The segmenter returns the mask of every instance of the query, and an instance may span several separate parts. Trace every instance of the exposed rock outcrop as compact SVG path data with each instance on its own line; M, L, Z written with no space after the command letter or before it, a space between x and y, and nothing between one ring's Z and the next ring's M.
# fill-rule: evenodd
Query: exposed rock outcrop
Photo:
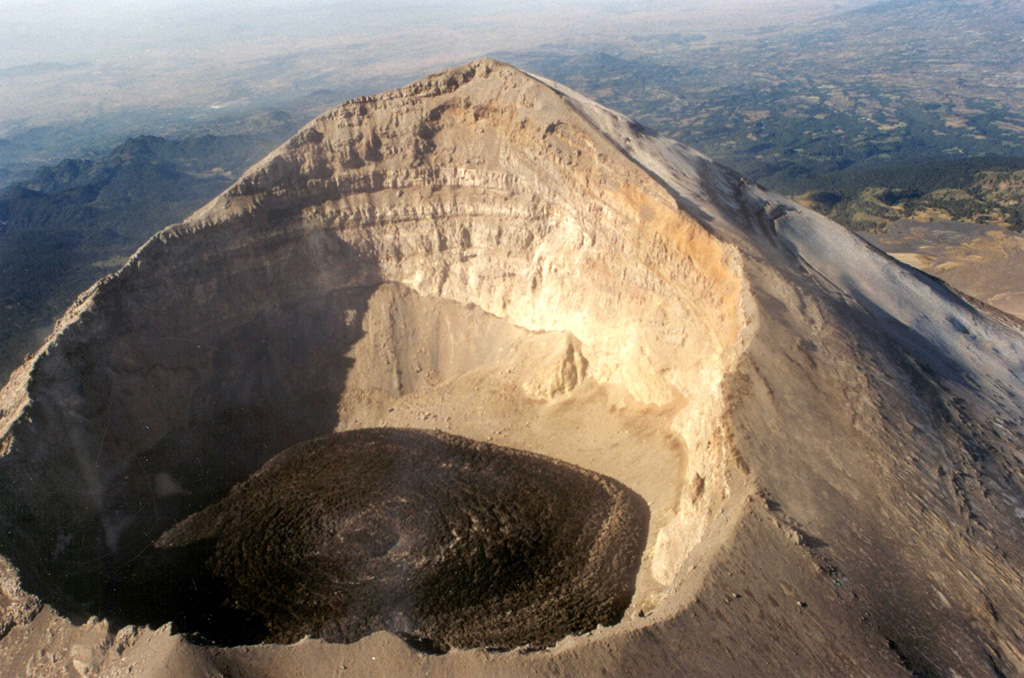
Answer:
M199 648L163 631L130 630L91 661L96 669L170 662L181 675L343 665L363 671L445 674L844 675L1007 675L1024 672L1024 474L1024 337L1015 326L987 316L935 281L889 260L842 228L560 86L484 59L385 94L352 101L315 120L193 217L158 234L120 271L97 284L66 314L49 343L1 392L0 552L20 570L22 587L49 604L34 622L16 625L0 643L0 671L15 672L38 624L55 624L49 653L97 631L61 620L56 613L90 613L164 530L218 500L283 448L336 431L378 426L430 428L549 456L615 479L647 501L650 523L631 603L621 623L531 654L471 651L426 657L384 633L344 645L310 641L252 648Z

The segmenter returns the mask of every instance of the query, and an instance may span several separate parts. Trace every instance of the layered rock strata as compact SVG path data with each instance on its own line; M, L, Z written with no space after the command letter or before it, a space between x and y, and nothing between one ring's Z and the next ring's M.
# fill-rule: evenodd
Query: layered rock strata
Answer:
M279 674L319 667L440 675L608 674L681 675L1008 675L1024 672L1024 474L1024 338L1017 326L986 315L937 282L891 260L836 225L566 89L484 59L385 94L352 101L315 120L193 217L158 234L121 270L82 295L43 350L2 391L0 550L21 575L11 594L35 593L47 604L29 623L20 616L0 643L0 669L11 672L74 660L90 670L171 665L182 675L228 672ZM649 528L625 621L529 654L465 651L426 657L385 631L345 645L314 641L246 648L199 648L173 633L91 622L76 626L58 614L87 614L164 530L220 498L280 450L317 436L371 426L430 428L545 455L613 478L645 499Z

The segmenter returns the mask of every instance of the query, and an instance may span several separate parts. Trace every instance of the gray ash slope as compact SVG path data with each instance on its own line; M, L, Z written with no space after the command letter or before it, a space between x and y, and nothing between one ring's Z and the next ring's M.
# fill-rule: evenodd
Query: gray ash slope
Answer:
M1024 498L1024 338L1016 327L985 314L939 283L886 257L843 228L566 89L484 59L391 92L350 102L315 120L197 214L156 236L121 270L80 297L44 348L14 375L3 392L0 522L5 634L0 642L0 672L13 674L171 669L180 675L330 673L340 666L366 672L459 675L641 674L648 675L1011 675L1024 673ZM615 479L643 498L650 510L648 534L624 621L529 654L459 650L428 657L385 630L347 644L316 641L246 647L197 647L172 632L81 621L90 597L172 525L220 498L280 450L316 436L365 427L428 427L552 457Z

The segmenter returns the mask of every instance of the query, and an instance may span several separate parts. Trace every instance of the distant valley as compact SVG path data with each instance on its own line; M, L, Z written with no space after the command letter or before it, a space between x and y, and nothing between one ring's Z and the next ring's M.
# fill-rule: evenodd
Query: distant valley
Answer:
M553 48L503 55L517 65L562 82L719 161L773 189L797 197L852 229L883 228L887 223L910 216L991 223L1022 230L1020 178L1008 173L1024 169L1024 32L1024 3L998 0L889 0L795 25L771 25L741 34L721 35L679 32L673 35L634 35L582 54Z
M131 138L98 160L69 160L38 170L30 181L18 183L0 192L0 357L0 374L3 380L28 352L35 350L49 332L54 319L95 280L120 267L137 248L159 229L184 218L230 185L240 172L271 150L288 132L282 130L279 134L208 136L171 140L152 136Z

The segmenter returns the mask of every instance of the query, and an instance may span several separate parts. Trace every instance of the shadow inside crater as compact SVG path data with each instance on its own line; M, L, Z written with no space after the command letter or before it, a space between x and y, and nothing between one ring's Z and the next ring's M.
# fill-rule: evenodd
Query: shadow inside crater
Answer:
M338 420L338 402L353 363L346 353L363 336L362 321L376 284L325 291L300 301L267 298L242 320L191 309L188 324L154 317L102 342L84 342L68 349L69 359L56 375L72 385L50 384L46 373L37 376L40 395L19 443L30 452L35 446L53 452L23 461L12 456L0 467L0 485L15 490L0 498L0 550L19 570L23 587L69 617L101 616L115 625L142 621L159 625L175 617L134 611L181 608L183 617L194 620L205 614L203 597L218 587L214 580L177 577L178 570L200 576L190 563L201 560L195 548L181 554L155 553L153 544L159 535L184 517L217 500L283 448L334 430ZM232 644L257 636L259 624L231 614L238 638L225 638ZM80 412L65 413L68 390L81 398ZM33 440L37 430L56 437L57 442ZM91 492L84 468L102 490ZM168 580L146 579L159 571ZM72 416L79 429L64 422ZM175 567L159 565L170 558ZM190 621L188 627L206 628Z

